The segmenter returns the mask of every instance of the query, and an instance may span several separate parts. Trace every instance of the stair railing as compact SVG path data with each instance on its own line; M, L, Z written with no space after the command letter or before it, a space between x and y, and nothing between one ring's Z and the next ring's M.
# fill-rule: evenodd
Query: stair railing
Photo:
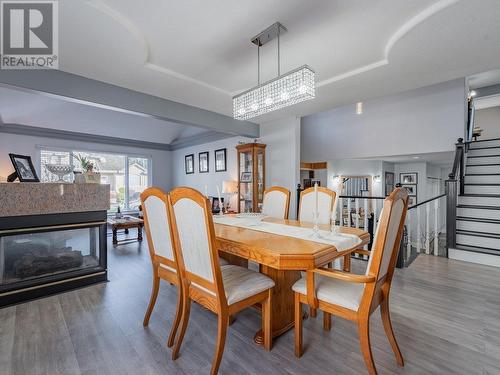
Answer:
M456 208L459 195L464 195L465 191L465 166L466 144L464 143L462 138L459 138L456 144L455 156L452 170L448 177L450 177L445 182L446 206L447 238L447 249L456 247L456 224L457 208Z
M407 267L416 257L420 253L425 252L425 254L439 256L439 235L446 226L442 219L441 208L447 194L442 194L421 202L409 207L405 221L403 241L402 239L397 264L399 268Z

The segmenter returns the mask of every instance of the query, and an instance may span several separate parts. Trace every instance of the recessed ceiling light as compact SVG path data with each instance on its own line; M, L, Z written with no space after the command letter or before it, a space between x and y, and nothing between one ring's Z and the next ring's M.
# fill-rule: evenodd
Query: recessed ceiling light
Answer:
M418 159L421 157L419 156L413 156L413 159Z

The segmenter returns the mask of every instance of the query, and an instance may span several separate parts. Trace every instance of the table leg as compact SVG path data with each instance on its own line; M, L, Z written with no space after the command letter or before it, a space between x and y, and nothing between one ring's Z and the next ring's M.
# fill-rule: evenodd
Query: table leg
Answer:
M272 334L273 338L281 335L290 329L292 329L294 325L294 293L292 289L293 284L301 277L300 271L289 271L279 270L261 265L261 272L269 277L275 282L275 286L273 290L272 311ZM253 338L255 342L262 345L263 341L262 332L260 329Z
M138 240L140 243L143 239L142 232L142 225L138 225L138 229L137 227L138 233Z
M114 228L112 230L112 242L115 246L118 242L117 237L117 230L118 229Z

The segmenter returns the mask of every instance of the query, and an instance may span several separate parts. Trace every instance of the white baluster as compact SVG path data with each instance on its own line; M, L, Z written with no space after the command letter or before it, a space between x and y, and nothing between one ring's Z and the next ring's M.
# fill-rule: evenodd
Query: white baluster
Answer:
M410 259L411 257L411 223L412 211L414 210L408 210L407 213L406 222L407 220L407 237L408 241L407 246L407 259Z
M351 199L349 198L347 198L347 211L348 227L351 227Z
M420 216L420 207L422 206L419 206L414 209L416 209L417 221L417 233L416 231L417 237L417 252L420 253L421 249L421 230L420 221L421 223Z
M356 219L355 226L357 228L359 228L359 200L357 197L355 200L355 212L356 210L355 221Z
M426 254L430 254L430 203L426 203L425 205L426 221L426 228L425 237L426 235L425 242L425 250Z
M439 242L438 244L439 238L439 199L434 200L434 225L435 229L434 238L434 255L438 257Z
M343 226L343 198L339 198L338 206L339 212L338 216L339 220L339 225L342 226Z
M369 216L368 209L368 199L365 199L364 202L364 230L367 231L368 229L368 214ZM367 250L369 246L365 245L364 245L364 249ZM363 257L364 259L368 257L364 255Z

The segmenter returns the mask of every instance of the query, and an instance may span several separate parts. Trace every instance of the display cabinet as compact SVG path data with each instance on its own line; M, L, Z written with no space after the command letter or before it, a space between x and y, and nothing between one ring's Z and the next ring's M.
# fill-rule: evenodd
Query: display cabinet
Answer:
M238 208L238 212L260 212L262 207L263 197L265 186L265 154L266 144L250 143L248 144L242 144L237 146L238 159L238 197L239 201Z

